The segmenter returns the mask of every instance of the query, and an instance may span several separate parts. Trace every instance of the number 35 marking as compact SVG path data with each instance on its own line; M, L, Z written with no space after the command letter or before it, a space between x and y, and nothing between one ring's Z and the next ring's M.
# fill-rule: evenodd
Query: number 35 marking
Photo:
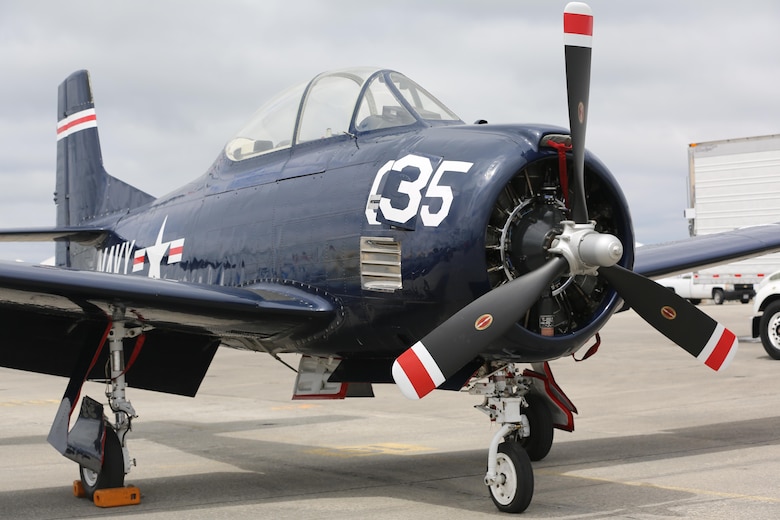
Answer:
M434 173L432 161L426 157L410 154L398 160L385 163L376 174L366 206L365 213L368 223L374 225L381 224L377 219L377 210L381 211L387 221L403 224L408 222L419 213L423 226L438 227L449 214L454 197L451 187L440 183L445 172L467 173L474 163L458 161L442 161ZM409 166L419 170L418 178L412 181L402 180L397 187L397 193L408 195L408 202L405 207L397 208L392 206L390 198L384 197L378 192L386 174L391 171L401 172ZM436 211L431 211L431 204L422 204L423 197L430 199L441 199L441 207Z

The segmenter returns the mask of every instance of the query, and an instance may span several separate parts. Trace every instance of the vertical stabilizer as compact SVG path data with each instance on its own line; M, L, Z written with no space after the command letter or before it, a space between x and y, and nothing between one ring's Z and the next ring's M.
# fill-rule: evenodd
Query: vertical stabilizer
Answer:
M109 175L104 168L98 133L96 115L88 71L82 70L73 73L60 84L58 93L57 154L57 173L55 199L57 206L57 227L78 226L94 220L138 207L153 201L153 197ZM56 265L71 265L71 258L74 252L71 245L58 243L56 253Z

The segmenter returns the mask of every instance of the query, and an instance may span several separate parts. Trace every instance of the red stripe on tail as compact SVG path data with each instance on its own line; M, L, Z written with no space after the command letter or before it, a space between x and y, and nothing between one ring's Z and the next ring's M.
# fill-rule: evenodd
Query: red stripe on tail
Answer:
M57 130L57 134L62 133L78 125L92 121L96 121L96 115L88 115L84 117L80 118L58 127Z

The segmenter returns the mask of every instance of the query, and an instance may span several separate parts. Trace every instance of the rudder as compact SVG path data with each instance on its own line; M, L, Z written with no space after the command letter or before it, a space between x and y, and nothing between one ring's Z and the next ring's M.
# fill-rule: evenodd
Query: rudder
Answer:
M154 197L109 175L104 168L98 133L94 103L88 70L80 70L72 74L59 85L58 96L57 155L57 173L55 199L57 206L57 227L81 226L98 218L138 207L153 201ZM71 245L64 243L57 243L56 260L57 265L71 265Z

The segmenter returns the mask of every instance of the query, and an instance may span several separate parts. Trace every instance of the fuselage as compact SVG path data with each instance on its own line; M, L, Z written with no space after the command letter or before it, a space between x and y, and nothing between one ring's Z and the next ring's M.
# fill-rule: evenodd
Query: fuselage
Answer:
M542 135L564 132L552 127L459 125L420 128L400 134L394 131L357 137L346 135L301 145L237 163L221 155L203 177L110 223L114 237L99 250L94 268L124 274L230 286L245 286L270 281L296 284L332 298L343 309L342 323L328 334L308 341L283 341L262 347L322 355L395 356L472 300L491 289L487 230L503 189L531 163L558 164L557 152L538 147ZM520 325L508 335L512 357L525 361L555 358L575 350L613 313L617 298L611 293L598 304L590 322L577 325L582 333L543 338ZM603 224L630 246L634 240L622 195L608 171L594 158L588 158L588 173L602 185L613 212ZM506 345L496 345L497 352L507 358ZM381 211L377 194L389 200ZM551 229L562 218L552 215ZM632 260L630 249L623 261L626 265ZM378 241L379 253L371 254Z

